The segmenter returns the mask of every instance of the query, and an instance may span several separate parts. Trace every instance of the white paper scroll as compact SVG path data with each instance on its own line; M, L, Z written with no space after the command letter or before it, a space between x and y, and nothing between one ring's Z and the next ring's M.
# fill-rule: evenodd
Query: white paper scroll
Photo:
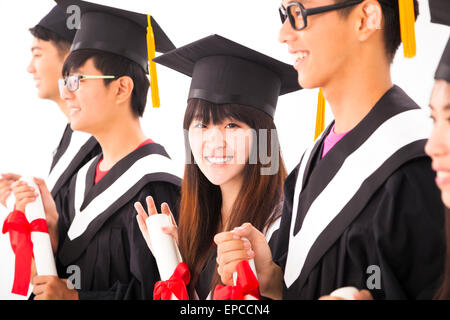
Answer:
M251 269L257 280L257 276L255 264L253 259L249 259L248 262ZM245 300L258 300L257 298L251 295L245 295ZM236 286L237 280L237 272L234 272L233 275L233 285ZM248 240L247 238L243 237L240 239L244 240Z
M171 226L171 222L170 217L165 214L155 214L150 216L146 220L146 224L148 229L150 241L152 246L152 252L156 260L161 279L164 281L168 280L173 274L179 263L182 262L181 255L174 239L169 235L163 232L160 228ZM171 300L178 300L175 295L172 294Z
M355 300L354 296L353 295L354 293L358 293L358 291L356 288L352 287L348 286L350 287L344 287L337 289L330 294L330 296L338 297L342 298L346 300Z
M57 274L54 257L49 234L41 232L31 232L31 240L33 243L33 250L37 273L39 275L46 275L57 276ZM24 177L19 180L26 182L30 186L34 188L37 193L39 194L35 201L28 204L25 209L25 214L27 219L30 223L37 219L46 219L39 188L31 177Z

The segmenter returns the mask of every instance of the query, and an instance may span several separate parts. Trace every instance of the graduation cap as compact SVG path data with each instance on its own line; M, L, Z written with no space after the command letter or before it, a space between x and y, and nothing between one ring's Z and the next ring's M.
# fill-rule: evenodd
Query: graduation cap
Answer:
M235 103L250 106L264 112L273 118L278 100L278 96L301 89L297 80L297 73L292 66L277 60L232 41L218 35L212 35L199 40L169 52L154 59L158 63L184 74L192 78L188 99L196 98L219 104Z
M443 54L441 58L437 69L435 73L435 79L442 79L450 83L450 37L449 39Z
M155 20L149 15L134 12L78 0L56 0L59 6L65 11L71 6L75 5L80 9L81 15L81 21L79 30L77 30L71 49L72 52L83 49L95 49L113 53L123 56L137 63L143 68L146 73L150 73L152 98L154 107L159 107L159 99L156 72L156 67L152 60L155 56L155 51L163 53L176 48Z
M445 25L450 26L450 0L429 0L429 4L431 20L432 23L444 24ZM441 58L437 69L435 73L435 79L443 79L450 83L450 37L443 54Z
M76 30L72 30L67 27L66 22L67 17L66 13L63 8L57 5L40 21L37 25L45 28L53 32L71 43L75 36Z
M429 4L431 20L432 23L444 24L445 25L450 26L450 1L448 0L429 0Z

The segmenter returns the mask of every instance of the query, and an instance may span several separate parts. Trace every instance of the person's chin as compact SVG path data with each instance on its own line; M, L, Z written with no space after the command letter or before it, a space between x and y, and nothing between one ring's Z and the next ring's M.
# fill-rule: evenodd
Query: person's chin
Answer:
M227 177L225 177L221 175L207 174L205 175L209 182L214 185L219 186L224 184L230 179Z
M39 99L49 99L49 95L47 91L41 86L39 87L38 88L38 92L37 94Z
M90 133L88 127L85 125L80 121L76 119L72 118L71 117L70 123L71 129L74 131L78 131L83 132Z
M321 87L320 82L321 81L319 81L310 75L305 72L299 72L298 75L298 82L303 89L312 89Z

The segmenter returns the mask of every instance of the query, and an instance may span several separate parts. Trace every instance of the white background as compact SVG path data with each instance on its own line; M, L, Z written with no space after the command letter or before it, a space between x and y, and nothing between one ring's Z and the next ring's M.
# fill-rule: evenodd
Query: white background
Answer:
M25 175L46 176L51 162L52 151L56 148L66 123L65 119L53 102L38 99L32 76L25 71L31 57L30 47L32 38L27 29L33 26L54 6L54 2L49 0L8 1L0 0L0 53L0 172L15 172ZM174 43L178 47L212 34L218 34L273 57L291 64L286 45L277 42L280 20L277 9L281 2L274 0L190 0L120 0L91 1L144 13L151 13ZM448 27L430 23L428 1L420 0L420 14L416 24L417 56L413 59L404 59L402 46L398 51L392 70L393 81L402 88L422 107L427 108L433 81L434 72L449 35ZM190 78L157 64L161 104L160 109L153 109L150 101L142 121L142 126L150 138L164 145L182 172L184 160L184 150L182 124ZM296 165L303 150L313 140L317 90L305 90L280 97L275 118L285 162L289 172ZM11 274L13 257L6 237L0 234L0 298L5 298L11 279L5 278L5 274ZM326 121L331 122L332 116L327 108Z

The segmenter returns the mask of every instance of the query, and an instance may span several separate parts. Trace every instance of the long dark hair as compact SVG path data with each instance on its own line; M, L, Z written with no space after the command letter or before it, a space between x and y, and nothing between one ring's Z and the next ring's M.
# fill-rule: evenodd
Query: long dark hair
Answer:
M443 282L436 296L437 299L442 300L450 300L450 209L448 208L447 207L445 216L446 236L446 255L445 270L444 275Z
M246 164L243 174L245 182L233 206L232 213L226 226L222 226L221 215L222 200L220 187L212 184L204 175L193 161L193 155L188 148L189 144L188 138L185 134L185 139L187 154L182 190L179 224L179 243L180 251L191 272L191 281L189 291L192 296L200 275L214 249L213 240L215 234L223 230L229 230L240 225L245 222L250 222L260 230L271 224L276 217L271 216L273 211L282 198L283 190L283 184L287 174L280 152L278 153L279 169L274 175L260 175L261 168L270 166L270 163L264 166L258 158L257 164ZM273 119L264 113L253 108L235 104L225 104L219 105L200 99L191 99L188 103L183 126L186 133L193 119L200 119L204 123L211 123L218 124L228 118L245 123L250 127L258 132L258 129L269 129L276 130ZM271 135L267 134L268 153L271 154ZM217 270L212 283L213 284L218 282ZM257 134L258 145L260 139ZM252 148L251 153L257 151Z

